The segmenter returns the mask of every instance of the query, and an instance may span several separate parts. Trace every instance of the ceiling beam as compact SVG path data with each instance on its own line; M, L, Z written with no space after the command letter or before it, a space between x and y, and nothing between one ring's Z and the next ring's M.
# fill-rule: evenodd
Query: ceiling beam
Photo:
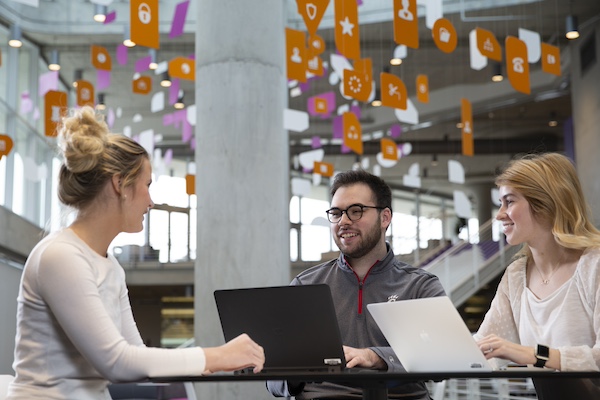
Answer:
M561 151L564 146L561 137L547 135L537 135L520 138L492 139L474 139L474 152L476 155L501 154L514 154L541 151L547 152L552 151ZM459 140L422 140L412 142L412 155L423 154L462 154L462 142ZM364 155L374 155L380 152L381 149L379 141L363 142ZM342 155L340 144L327 144L322 147L327 155ZM308 151L313 150L310 145L298 144L292 144L290 147L291 154L297 154Z

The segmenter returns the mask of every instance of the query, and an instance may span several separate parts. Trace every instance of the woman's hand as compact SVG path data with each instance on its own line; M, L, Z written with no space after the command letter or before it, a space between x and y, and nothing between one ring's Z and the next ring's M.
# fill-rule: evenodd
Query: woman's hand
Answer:
M481 339L477 343L487 359L495 357L505 359L521 365L533 365L538 361L535 355L536 349L532 347L525 346L508 341L492 334ZM560 351L557 349L550 349L549 358L545 365L548 368L560 370Z
M243 369L248 367L252 367L255 374L262 370L265 360L264 349L250 338L247 334L242 334L221 346L209 348L204 348L206 360L205 374L220 371L233 371Z
M521 365L535 364L537 360L535 356L535 348L524 346L508 341L493 334L490 334L477 342L481 350L487 359L495 357L505 359Z
M487 359L495 357L505 359L521 365L534 364L536 363L535 350L531 347L524 346L508 341L493 334L490 334L477 342L481 350Z

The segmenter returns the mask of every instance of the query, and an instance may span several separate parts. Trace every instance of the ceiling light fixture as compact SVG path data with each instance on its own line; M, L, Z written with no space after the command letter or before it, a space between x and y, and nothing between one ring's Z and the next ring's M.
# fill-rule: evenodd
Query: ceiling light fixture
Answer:
M98 93L97 98L97 100L96 109L102 111L106 109L105 98L105 94L103 93Z
M355 159L355 161L352 165L352 170L355 171L360 170L362 166L362 163L360 155L357 155Z
M60 65L59 58L59 54L58 50L52 50L50 57L50 62L48 66L49 70L54 71L59 71L61 67Z
M406 58L406 47L401 45L399 45L394 48L393 55L390 61L390 64L393 65L398 66L396 65L401 65L403 61L402 61L405 56Z
M76 69L74 72L74 80L72 85L76 88L78 84L78 81L83 79L83 70L81 69Z
M158 67L157 57L157 53L156 49L149 49L149 54L151 58L151 60L149 64L149 69L152 70L156 70Z
M14 48L18 48L22 46L22 40L21 42L22 36L20 26L16 24L13 24L10 31L10 38L8 42L9 46L10 46Z
M130 34L130 30L128 25L125 25L124 28L124 34L123 45L124 45L129 48L135 47L136 45L136 43L131 40Z
M504 78L502 72L502 64L498 62L493 65L493 74L491 80L494 82L499 82L503 81Z
M180 110L178 109L182 109L185 107L184 100L184 95L183 91L180 91L177 102L174 104L174 108Z
M557 116L556 112L554 111L553 110L550 114L550 118L548 124L549 127L555 127L558 125Z
M572 39L576 39L579 37L578 26L578 21L577 16L572 15L568 15L566 18L566 35L565 33L566 38L572 40Z
M106 19L107 13L107 6L105 5L95 4L94 10L94 14L93 18L95 22L104 23Z
M432 156L431 165L433 167L437 166L438 165L438 161L437 154L433 154Z
M171 85L171 81L168 72L165 72L162 74L162 78L160 84L163 87L170 87Z
M373 99L371 103L371 106L376 107L380 107L382 104L380 90L378 89L376 89L374 98Z

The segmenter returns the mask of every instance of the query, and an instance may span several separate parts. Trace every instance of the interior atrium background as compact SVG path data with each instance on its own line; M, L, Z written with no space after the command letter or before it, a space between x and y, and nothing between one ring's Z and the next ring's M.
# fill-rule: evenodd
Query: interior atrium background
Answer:
M409 93L415 92L413 78L420 70L430 76L431 96L440 99L429 106L416 104L420 114L419 124L400 123L390 108L358 104L366 140L364 155L343 154L331 133L331 120L313 117L306 132L289 132L291 178L313 179L312 174L298 167L298 155L311 149L312 138L319 137L325 151L324 161L334 164L336 170L346 170L358 163L372 170L377 163L380 135L389 136L392 124L401 124L402 135L397 145L410 144L412 151L391 168L381 168L381 174L394 188L394 222L388 234L397 255L417 265L443 241L477 240L478 227L494 215L491 193L496 170L517 153L533 151L569 151L571 104L570 67L573 55L564 36L565 15L578 15L582 33L594 25L600 16L599 1L496 1L442 0L445 14L457 28L459 47L454 54L442 54L434 45L430 30L420 23L421 48L410 52L401 66L390 65L394 47L389 1L363 1L359 13L363 54L372 59L374 75L387 70L405 79ZM12 137L15 145L10 155L0 159L0 205L43 230L55 230L69 218L57 201L56 188L58 165L53 139L43 136L43 112L38 77L47 72L51 51L59 50L61 61L59 90L68 92L73 102L72 78L79 69L87 79L95 79L88 55L91 43L114 47L123 35L123 19L112 25L100 25L91 20L93 4L84 0L40 0L40 12L51 16L52 26L38 12L9 0L0 1L0 131ZM197 196L185 194L185 175L194 169L194 154L189 145L181 140L181 131L165 126L155 147L162 156L167 149L173 149L173 160L156 168L152 193L157 206L151 213L141 234L120 236L112 245L131 278L133 299L138 308L162 312L168 330L193 316L189 283L196 254L196 214ZM539 32L543 41L561 47L562 76L549 78L541 73L539 64L532 64L533 83L531 96L515 93L506 79L498 84L491 81L492 65L475 72L468 67L468 34L477 25L493 31L500 38L518 34L518 26ZM290 275L335 251L324 216L328 203L328 179L322 179L322 184L311 187L309 196L290 196ZM116 69L105 97L109 109L120 110L122 117L115 122L114 130L141 132L152 126L161 126L164 115L173 112L170 108L158 113L148 113L150 98L130 94L132 68ZM164 39L160 53L163 61L180 54L194 54L195 6L192 0L183 36L170 40L166 38L167 16L161 23ZM460 111L455 100L465 95L474 97L475 157L460 155ZM473 216L468 222L456 217L452 193L458 186L447 181L449 160L459 161L465 168L465 184L459 187L467 193ZM314 80L308 91L296 96L289 87L289 109L305 109L308 98L322 92L336 90L336 105L350 104L326 78ZM183 274L173 279L173 285L143 284L130 270L157 269ZM332 21L333 7L331 3L319 31L329 52L334 52ZM7 46L11 25L21 23L24 43L19 50ZM287 0L287 26L296 29L304 29L293 0ZM422 188L407 187L402 177L417 163ZM21 111L26 95L41 111L40 119ZM196 97L193 83L180 82L188 100ZM113 2L119 15L128 15L128 1ZM132 48L128 56L134 60L147 54L146 48ZM159 1L166 15L172 15L175 2ZM142 121L133 122L135 115L143 115ZM159 296L157 307L149 307ZM151 77L158 87L158 76Z

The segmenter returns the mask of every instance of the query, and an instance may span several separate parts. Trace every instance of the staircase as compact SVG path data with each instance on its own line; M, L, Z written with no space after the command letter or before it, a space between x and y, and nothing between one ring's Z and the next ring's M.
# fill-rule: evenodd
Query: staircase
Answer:
M499 239L494 240L493 229L495 221L492 219L480 226L479 232L471 236L468 241L462 241L448 248L435 258L427 260L419 266L438 276L446 292L456 306L463 304L472 296L502 273L518 250L519 246L512 246L506 243L503 234L498 234Z

